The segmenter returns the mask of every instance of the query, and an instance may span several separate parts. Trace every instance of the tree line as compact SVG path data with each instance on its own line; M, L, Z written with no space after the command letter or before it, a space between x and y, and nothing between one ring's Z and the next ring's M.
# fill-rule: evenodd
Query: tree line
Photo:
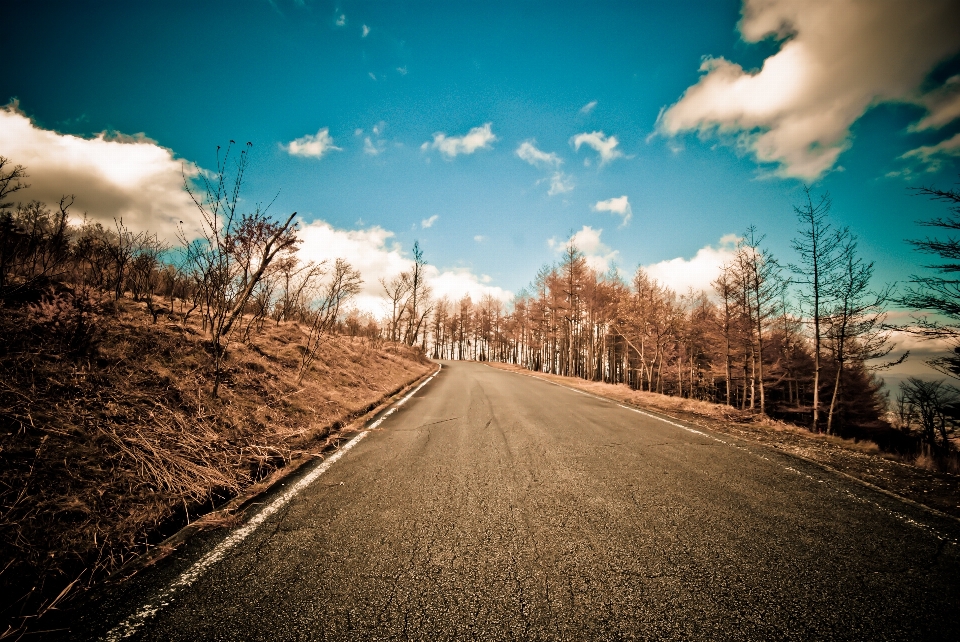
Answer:
M590 268L583 253L571 241L556 264L543 266L531 284L507 304L492 298L429 301L429 321L420 340L432 358L501 361L538 371L630 386L634 389L712 402L779 418L828 434L872 436L896 426L900 434L886 437L896 448L919 441L925 452L943 456L953 451L953 432L960 415L960 397L951 384L909 378L900 386L895 404L890 404L878 373L903 362L910 353L890 358L895 330L954 342L954 353L930 362L943 373L960 378L960 282L948 276L960 269L956 262L932 266L939 274L911 277L911 286L899 293L891 286L873 286L874 263L860 254L856 233L831 221L829 195L815 196L808 188L795 209L794 262L780 261L764 246L764 236L753 225L741 234L733 253L707 291L674 292L640 267L628 278L616 272L601 273ZM960 229L960 194L921 187L916 192L952 204L951 216L920 223L948 230ZM917 250L955 261L960 255L956 240L929 239L910 241ZM946 322L921 314L911 324L896 326L887 320L892 307L934 313Z
M362 284L362 275L343 259L319 264L300 260L295 213L276 219L260 204L241 212L240 192L249 160L249 144L236 154L233 143L217 155L217 171L196 185L184 183L200 214L200 234L191 234L181 227L176 248L147 232L133 232L117 219L110 228L94 222L70 223L71 197L66 196L54 207L35 201L14 206L9 197L27 186L27 169L0 156L0 297L4 306L27 304L32 319L53 329L66 350L81 356L95 339L95 320L106 296L115 300L127 295L145 304L154 321L166 314L184 324L195 314L209 339L215 397L229 340L248 341L269 323L296 322L306 329L300 376L310 369L331 333L416 345L433 358L508 362L533 370L629 386L634 389L712 402L783 419L829 434L854 434L884 426L891 415L903 432L921 436L926 449L941 454L951 451L960 393L943 381L933 388L918 379L908 379L899 390L892 414L878 372L907 358L891 359L893 329L952 342L954 352L931 363L948 377L960 378L960 287L954 278L960 253L956 240L931 238L910 241L917 250L941 258L932 275L914 276L904 292L871 284L875 265L860 254L855 233L832 222L830 197L806 190L795 212L794 261L782 261L765 247L763 234L752 225L740 235L735 250L707 291L674 292L640 267L631 275L591 270L583 253L571 241L557 263L542 267L530 285L507 304L490 296L453 300L433 297L426 276L427 260L416 242L410 269L380 283L387 311L379 319L350 305ZM949 204L950 215L920 223L944 231L960 230L960 193L921 187L916 193ZM936 313L896 329L886 321L891 306Z
M331 264L302 261L297 254L300 241L294 213L274 219L267 204L242 211L240 194L249 162L249 143L237 153L232 144L217 151L217 172L202 176L199 186L184 183L198 210L199 233L187 232L181 221L178 243L172 246L151 232L130 230L120 218L110 227L84 218L79 224L70 222L73 197L65 195L54 208L38 201L14 204L13 195L28 187L28 169L0 155L0 313L24 312L26 322L44 329L50 341L76 360L90 355L97 338L97 319L111 310L110 302L128 296L145 305L155 324L161 315L176 320L185 328L193 316L207 336L213 376L212 395L216 397L223 378L225 358L229 341L248 341L269 323L297 322L306 332L305 344L301 350L300 377L308 371L322 349L325 338L336 331L379 339L379 324L355 311L347 313L348 301L360 291L362 277L346 260L338 259Z

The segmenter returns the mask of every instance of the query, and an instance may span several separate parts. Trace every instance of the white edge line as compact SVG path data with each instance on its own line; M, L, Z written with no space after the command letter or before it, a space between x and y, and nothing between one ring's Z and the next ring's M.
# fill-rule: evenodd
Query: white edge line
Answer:
M322 461L311 471L291 487L265 507L241 527L231 533L212 550L185 571L149 603L145 604L119 624L106 633L102 640L106 642L118 642L136 633L143 625L163 608L172 603L176 594L179 590L190 586L209 568L223 558L226 553L249 536L265 521L288 503L301 491L311 484L345 454L435 377L443 367L439 364L438 370L387 411L330 456Z
M726 441L708 433L703 432L675 422L658 415L643 411L633 407L625 405L613 399L597 395L529 374L512 371L506 371L525 376L599 400L612 403L622 408L657 420L743 451L755 457L772 463L771 459L739 444ZM840 487L838 491L860 503L867 503L903 522L926 531L938 539L955 544L960 544L957 540L941 533L932 526L917 521L898 511L887 508L872 500L861 497L846 488ZM781 464L776 464L785 469L802 476L809 480L823 484L824 480L815 478L794 468Z

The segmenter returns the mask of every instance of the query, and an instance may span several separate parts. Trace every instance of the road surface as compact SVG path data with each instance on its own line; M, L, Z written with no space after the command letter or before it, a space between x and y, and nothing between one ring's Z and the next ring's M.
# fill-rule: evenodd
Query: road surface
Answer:
M282 498L238 535L216 531L194 539L173 557L107 593L71 625L73 639L188 640L568 640L686 639L699 640L960 639L960 526L768 448L705 432L536 379L470 362L444 362L441 373L336 460L295 488L295 479L248 512L248 518Z

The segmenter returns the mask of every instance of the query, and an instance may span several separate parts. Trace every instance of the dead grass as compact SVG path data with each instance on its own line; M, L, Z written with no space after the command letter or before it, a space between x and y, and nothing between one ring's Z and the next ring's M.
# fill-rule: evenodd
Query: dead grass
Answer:
M28 618L49 611L79 586L88 586L140 553L164 533L229 498L298 456L321 451L325 440L349 421L433 367L420 353L400 345L376 346L365 340L331 336L307 376L296 382L305 333L295 325L270 326L249 345L231 343L219 399L210 399L212 376L204 332L193 323L185 328L170 320L153 325L145 307L123 300L115 312L98 317L98 347L80 359L49 348L50 342L18 310L0 310L0 470L0 615L13 633Z
M860 480L950 515L960 517L960 468L955 456L945 471L942 464L925 457L903 457L894 453L883 452L873 441L848 439L811 432L801 427L718 404L634 390L623 384L616 385L530 371L520 366L490 362L492 367L540 378L635 406L652 409L662 413L708 429L758 443L828 466Z

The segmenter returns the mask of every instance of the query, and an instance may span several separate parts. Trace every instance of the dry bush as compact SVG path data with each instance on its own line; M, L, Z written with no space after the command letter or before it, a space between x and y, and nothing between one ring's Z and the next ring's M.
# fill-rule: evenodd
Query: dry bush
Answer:
M140 553L160 536L269 474L293 458L318 451L332 428L341 426L432 367L417 351L401 345L378 351L360 338L332 336L300 384L297 380L306 333L294 323L269 328L246 344L229 344L219 398L210 396L214 375L207 350L209 342L197 324L153 323L147 304L121 299L112 312L84 317L77 297L61 291L34 305L14 309L0 307L0 369L4 374L0 382L0 593L4 621L49 610L63 590L86 586ZM86 352L76 350L78 318L95 327L97 341L86 343Z

